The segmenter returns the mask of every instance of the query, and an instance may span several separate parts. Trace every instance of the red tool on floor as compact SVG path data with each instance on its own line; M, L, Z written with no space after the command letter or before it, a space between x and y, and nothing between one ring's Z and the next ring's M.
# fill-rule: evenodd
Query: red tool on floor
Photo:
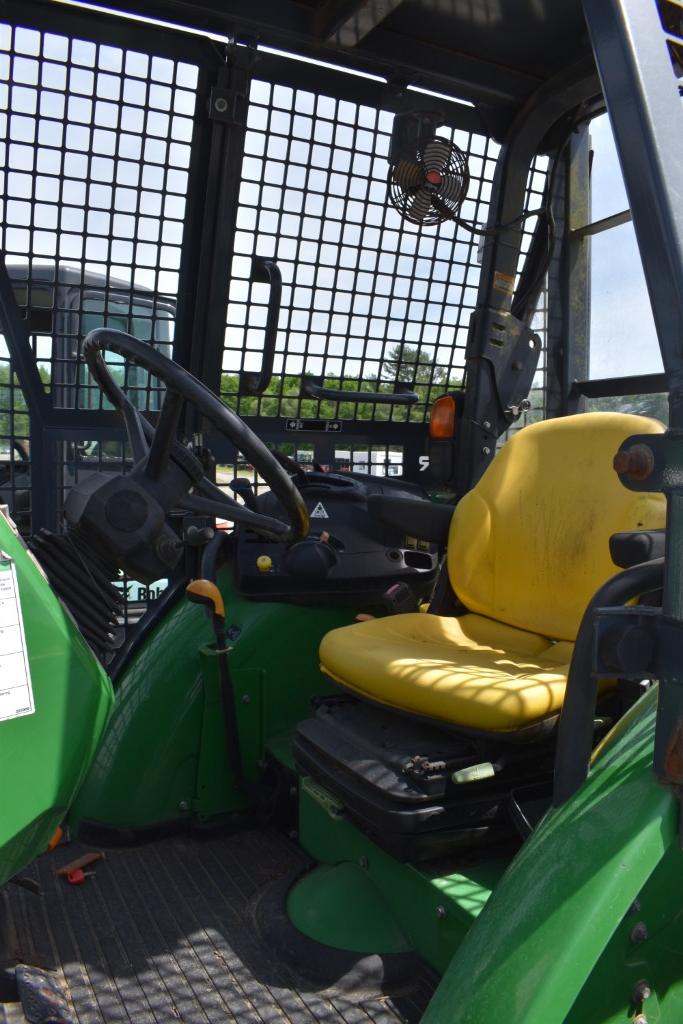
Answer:
M84 883L88 877L94 875L96 872L84 872L82 868L77 868L67 873L66 878L67 882L72 885L80 885Z

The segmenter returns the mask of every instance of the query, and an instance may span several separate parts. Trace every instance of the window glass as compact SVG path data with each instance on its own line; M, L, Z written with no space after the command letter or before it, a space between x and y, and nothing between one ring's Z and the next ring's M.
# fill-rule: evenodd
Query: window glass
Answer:
M612 396L588 399L587 404L588 411L615 411L651 417L667 425L669 421L668 395L663 393L644 395Z
M592 379L662 372L663 366L639 253L632 224L627 223L592 236L591 242L591 297L589 374Z
M593 152L591 171L591 221L594 222L621 212L629 208L629 203L624 186L608 114L603 114L593 120L590 126L591 147Z
M91 330L101 327L126 332L144 341L149 341L153 330L156 349L171 358L172 353L172 341L170 331L172 324L172 313L169 309L156 308L153 302L131 306L130 302L118 302L110 297L106 314L104 308L104 296L84 297L81 318L81 333L84 338ZM127 391L130 399L137 408L157 411L160 407L160 387L154 384L146 371L134 364L127 364L123 357L111 351L105 351L104 358L113 379ZM86 366L81 363L81 383L84 389L86 408L99 408L102 401L102 408L111 408L111 404L99 394L93 386Z

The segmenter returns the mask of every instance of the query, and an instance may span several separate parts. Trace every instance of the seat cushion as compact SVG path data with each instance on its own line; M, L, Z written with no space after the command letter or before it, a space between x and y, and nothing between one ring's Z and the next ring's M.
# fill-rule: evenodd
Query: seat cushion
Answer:
M414 613L376 619L333 630L323 638L320 649L321 669L329 676L360 695L399 710L477 730L511 733L558 713L562 705L573 644L565 641L556 642L475 614L454 618Z

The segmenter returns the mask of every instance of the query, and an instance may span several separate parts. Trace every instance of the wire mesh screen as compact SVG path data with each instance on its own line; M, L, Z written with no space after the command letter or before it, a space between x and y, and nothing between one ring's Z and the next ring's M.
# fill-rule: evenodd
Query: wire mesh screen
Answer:
M53 441L49 449L57 527L70 487L95 472L118 474L130 469L130 455L121 432L107 440L92 438L87 412L109 407L81 359L82 340L89 331L101 325L128 332L171 356L198 79L197 65L118 46L0 23L0 243L14 295L28 334L43 386L53 409L81 411L69 441ZM6 339L7 325L0 325L0 500L8 503L22 533L32 533L30 487L46 487L46 481L32 480L26 401L17 383ZM138 408L155 412L161 403L160 384L135 366L125 366L118 355L105 355L111 373ZM143 589L122 577L115 583L127 595L121 627L137 619L167 582Z
M31 532L32 522L30 445L29 433L30 425L26 400L12 367L6 348L0 349L0 504L7 505L20 532L26 536ZM0 321L0 338L5 326Z
M321 417L363 420L425 421L435 396L462 383L467 332L479 282L478 239L451 221L430 229L405 222L387 202L387 160L393 117L388 111L256 80L252 84L229 298L221 390L230 405L246 415ZM260 369L268 286L250 281L253 255L277 259L284 280L273 381L261 398L239 396L239 373ZM480 134L439 129L467 154L471 181L461 217L474 222L486 221L498 144ZM416 384L420 402L409 407L300 398L301 374L322 377L326 387L391 392L397 382ZM530 178L527 200L531 207L539 206L545 175L540 164ZM527 246L534 226L531 217L524 226Z
M16 298L29 324L33 348L44 383L56 408L101 408L104 400L79 361L80 341L97 325L123 329L171 354L197 80L196 66L121 48L5 24L0 26L0 158L3 168L0 237ZM125 371L119 358L110 356L112 372L132 393L139 408L159 408L158 387L140 370Z

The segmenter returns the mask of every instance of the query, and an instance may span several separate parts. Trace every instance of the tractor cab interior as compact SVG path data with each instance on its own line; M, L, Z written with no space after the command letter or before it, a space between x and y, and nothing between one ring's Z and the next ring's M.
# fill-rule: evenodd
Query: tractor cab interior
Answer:
M676 0L583 0L548 12L531 3L438 6L424 0L240 2L132 0L125 12L47 0L5 3L0 26L0 96L6 133L0 216L0 499L0 1014L0 1024L256 1021L413 1024L675 1021L683 987L676 890L681 864L678 818L683 781L680 697L681 541L683 238L674 185L683 162L679 85L683 25Z

